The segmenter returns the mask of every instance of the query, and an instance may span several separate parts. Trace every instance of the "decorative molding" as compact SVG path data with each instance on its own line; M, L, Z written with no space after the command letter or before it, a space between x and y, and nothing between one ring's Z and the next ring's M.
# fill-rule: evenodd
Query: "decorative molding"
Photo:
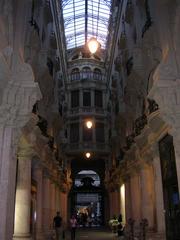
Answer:
M147 99L149 105L148 106L149 114L150 114L158 110L159 108L159 107L155 100L148 98Z

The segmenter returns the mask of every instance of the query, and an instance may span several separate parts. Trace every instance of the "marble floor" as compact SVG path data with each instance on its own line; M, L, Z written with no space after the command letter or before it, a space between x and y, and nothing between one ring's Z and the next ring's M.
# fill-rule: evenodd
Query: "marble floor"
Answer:
M97 229L91 228L93 229L77 229L76 236L76 240L118 240L117 234L111 233L111 232L107 230L102 228L103 229ZM64 238L68 240L72 239L70 237L70 233L68 232L66 232L66 238Z

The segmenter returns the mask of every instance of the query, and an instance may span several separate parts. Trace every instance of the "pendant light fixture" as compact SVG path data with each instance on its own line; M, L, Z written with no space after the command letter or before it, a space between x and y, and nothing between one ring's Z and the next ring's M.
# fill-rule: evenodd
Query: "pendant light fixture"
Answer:
M91 37L88 42L87 44L90 52L93 54L100 48L100 44L95 37Z

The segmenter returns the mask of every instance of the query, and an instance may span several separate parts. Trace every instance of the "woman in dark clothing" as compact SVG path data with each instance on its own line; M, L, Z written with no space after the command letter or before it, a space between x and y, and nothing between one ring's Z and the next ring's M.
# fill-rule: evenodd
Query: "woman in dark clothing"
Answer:
M119 225L118 223L118 228L117 233L118 231L118 236L123 236L123 232L124 228L123 230L122 219L122 215L120 212L118 219Z
M60 216L60 212L57 212L57 215L54 217L53 222L53 226L55 230L56 234L56 239L59 240L62 232L62 217Z
M118 218L118 222L121 223L122 223L122 214L120 213Z
M123 236L123 227L121 223L119 223L118 226L118 231L117 229L118 236Z

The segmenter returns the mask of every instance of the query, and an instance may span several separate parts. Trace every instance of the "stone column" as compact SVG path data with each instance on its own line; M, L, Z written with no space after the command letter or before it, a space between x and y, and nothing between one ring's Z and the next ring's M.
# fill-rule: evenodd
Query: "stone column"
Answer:
M51 210L50 217L50 222L51 220L50 224L50 227L53 228L53 219L56 214L55 198L55 185L53 181L51 181L50 188L50 193L51 191L49 198L50 196L50 212Z
M63 219L63 221L66 225L67 221L67 199L68 201L67 197L67 193L65 192L60 192L60 204L61 202L60 207L60 212Z
M17 183L16 192L15 213L14 231L14 235L13 239L22 240L31 239L30 228L30 219L31 199L31 163L32 153L28 151L24 150L18 155L18 170Z
M132 200L131 195L131 189L130 178L128 178L127 180L126 178L125 185L125 212L126 216L125 217L126 221L130 218L132 218L132 213L131 198Z
M180 168L180 147L179 149L180 143L180 129L177 129L175 133L175 131L172 131L173 141L175 156L176 167L177 175L178 184L179 194L180 196L180 170L179 172Z
M96 119L94 118L92 118L93 125L92 128L92 139L93 143L96 143L96 130L95 125L96 127Z
M162 179L160 161L160 159L158 146L156 146L155 155L153 158L154 174L154 178L155 184L154 182L155 188L155 192L156 210L156 221L157 231L160 233L165 233L165 220L163 196Z
M125 213L126 215L124 216L126 220L126 221L130 218L132 218L131 202L131 187L130 178L126 178L125 181L124 185L125 183Z
M82 119L80 119L79 124L79 143L83 143L83 123Z
M113 201L112 203L113 207L114 213L118 218L118 216L120 212L120 193L118 189L116 189L113 193L113 200L112 198Z
M109 129L108 125L109 127L109 122L106 120L104 120L104 122L105 126L106 126L104 130L105 138L105 143L107 144L109 141Z
M68 193L67 190L64 194L64 207L65 205L64 212L64 221L67 226L68 220L68 211L67 213L68 207Z
M42 202L44 201L43 196L43 177L42 168L40 167L36 167L35 170L35 178L37 182L37 204L36 221L36 238L37 240L41 240L43 239L42 232Z
M113 193L113 200L114 212L117 217L118 214L118 207L117 198L118 198L117 194L117 190L116 189Z
M107 193L107 191L104 197L104 221L105 225L109 226L107 225L109 225L110 215L110 210L109 212L110 206L109 197Z
M113 191L109 192L110 206L110 218L111 218L115 215L117 217L120 211L120 195L118 190L116 189L114 190L113 188Z
M142 218L146 218L147 219L149 224L149 228L153 228L154 226L154 199L153 186L153 182L152 171L151 166L143 166L143 168L141 170L141 198L142 214Z
M14 139L18 139L17 131L14 130L13 127L6 127L1 125L0 128L0 217L1 215L0 222L0 239L12 240L13 233L14 217L14 209L15 191L16 177L16 173L17 157L15 152L16 152L17 147L14 143Z
M125 211L126 205L126 198L125 193L126 195L125 188L125 183L121 184L121 185L119 189L119 194L120 208L120 212L122 216L122 220L125 224L126 220L126 209Z
M56 211L60 211L60 196L59 187L60 186L56 185L55 189L55 193L56 197L55 195L56 206L55 204Z
M68 95L68 101L69 99L68 104L68 110L72 109L71 108L71 92L69 92Z
M104 109L106 105L106 91L102 91L102 100L103 104L102 102L102 108Z
M138 225L141 218L141 200L140 202L141 198L140 185L140 178L137 172L136 174L131 176L130 182L131 188L131 198L132 214L132 218L136 221L136 225L137 223Z
M62 196L63 192L62 194L61 189L59 193L60 204L60 208L59 208L61 216L63 217L63 194Z
M10 56L6 59L2 59L1 63L7 63L12 62L7 66L0 64L0 68L8 69L8 75L2 71L2 78L7 83L3 86L1 94L0 111L0 211L1 215L0 226L0 239L5 240L12 240L13 236L14 220L14 207L15 195L16 173L17 156L16 155L18 140L19 142L20 131L25 125L30 117L33 105L39 99L40 93L38 86L38 84L34 82L34 78L32 70L30 65L22 62L22 53L20 62L19 59L14 53L14 61L11 61ZM23 19L21 22L22 14L21 16L17 14L18 18L18 22L20 21L22 27ZM15 31L20 33L15 37L19 38L22 35L20 31ZM14 44L13 51L18 50L14 48L16 48L17 44ZM27 16L26 12L25 10L23 16ZM27 4L20 4L26 7L27 7ZM11 14L8 16L11 18ZM1 53L1 58L3 55ZM33 130L33 127L30 129Z
M113 193L110 189L109 194L109 199L110 205L109 203L110 207L110 220L112 218L114 214L113 209L113 203L112 205L113 199Z
M115 193L113 189L113 192L111 194L111 203L112 211L113 215L116 215L116 205L115 196L114 198Z
M95 107L95 90L93 88L91 91L91 106L94 107Z
M81 88L79 91L79 107L82 108L83 106L83 90Z
M50 229L50 225L53 223L51 223L50 214L50 197L51 199L50 192L50 180L47 174L45 173L44 172L43 179L43 209L42 220L43 224L42 222L43 235L45 236L49 233Z

